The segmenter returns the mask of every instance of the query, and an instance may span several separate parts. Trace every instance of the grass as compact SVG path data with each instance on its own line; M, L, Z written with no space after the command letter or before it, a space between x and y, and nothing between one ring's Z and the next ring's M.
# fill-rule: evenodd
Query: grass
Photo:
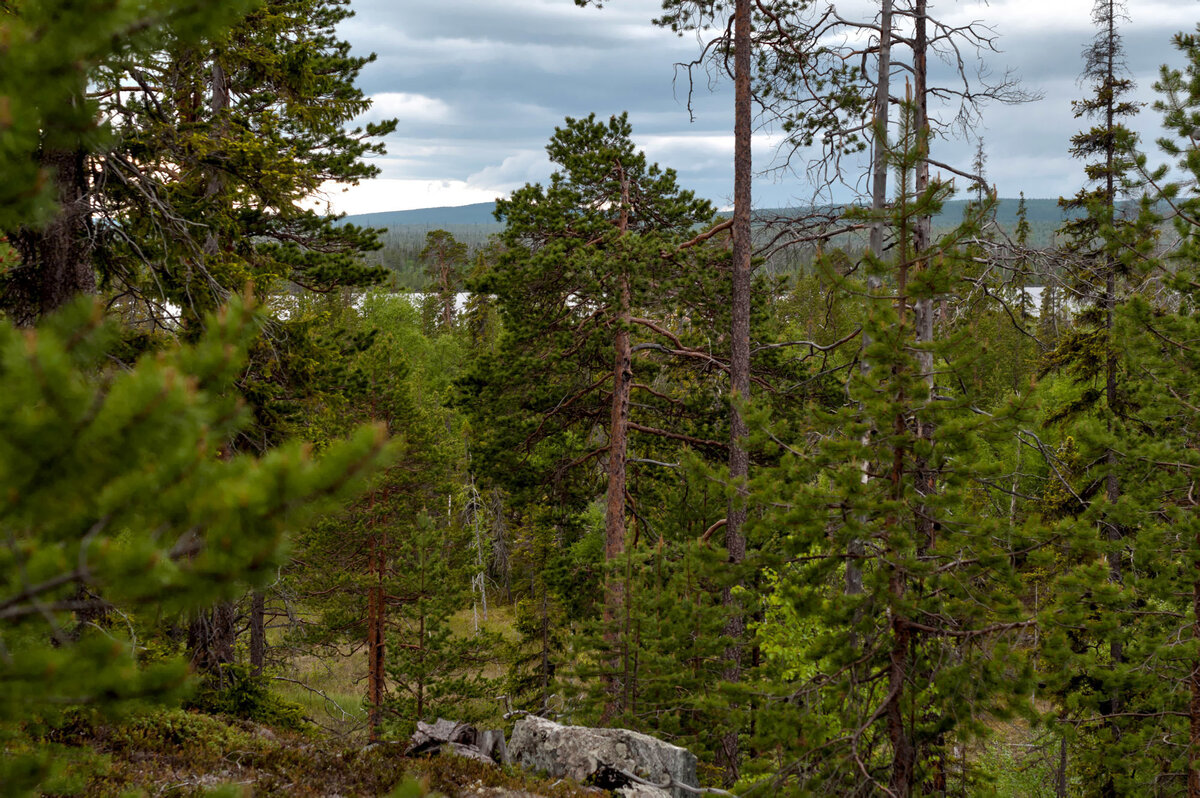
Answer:
M289 658L285 667L272 681L272 689L280 697L298 704L304 709L306 717L337 738L357 742L365 742L367 714L364 702L367 667L365 647L347 644L335 649L331 648L328 655L297 654ZM495 634L508 643L517 639L514 610L510 605L489 606L486 621L480 608L477 616L480 630ZM465 608L450 619L451 632L459 638L474 634L475 620L471 608ZM497 659L484 668L482 675L487 678L501 678L505 672L504 663ZM282 638L282 631L272 630L272 642L279 643Z

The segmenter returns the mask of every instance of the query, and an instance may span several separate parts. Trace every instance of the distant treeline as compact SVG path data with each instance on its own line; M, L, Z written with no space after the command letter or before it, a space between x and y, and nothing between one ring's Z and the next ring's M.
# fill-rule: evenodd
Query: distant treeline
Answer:
M369 264L386 266L393 274L393 287L400 290L422 291L429 287L419 256L429 232L439 229L446 230L467 247L472 256L505 227L491 216L495 203L479 203L467 206L373 213L345 217L345 222L382 229L382 249L367 256ZM1045 249L1054 245L1056 232L1066 218L1056 199L1030 199L1026 201L1030 246ZM798 245L775 252L761 268L774 275L787 276L803 273L812 262L815 250L812 245ZM999 199L995 214L995 225L1008 236L1016 235L1018 199ZM934 233L948 231L961 220L969 200L954 200L946 203L934 222ZM776 219L803 211L781 208L760 210L755 215L760 219ZM865 244L865 238L851 235L839 241L838 245L850 251L859 251ZM762 245L769 241L772 233L760 226L758 237Z

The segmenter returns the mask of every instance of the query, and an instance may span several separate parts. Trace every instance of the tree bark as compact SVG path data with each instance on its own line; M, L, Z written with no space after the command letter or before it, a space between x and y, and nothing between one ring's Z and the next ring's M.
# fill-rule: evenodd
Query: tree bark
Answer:
M233 663L236 633L235 624L236 613L234 605L230 602L220 602L210 609L200 611L189 624L187 645L192 666L196 672L217 680L218 684L223 684L223 667Z
M211 90L211 103L214 126L218 136L224 135L226 115L230 102L230 88L226 74L218 58L214 58L212 69ZM205 190L205 200L214 201L220 194L224 185L223 176L219 170L213 169ZM215 227L210 227L203 246L206 255L216 255L219 251L219 238Z
M42 229L22 228L11 239L22 263L5 303L9 305L18 324L28 326L66 304L78 294L95 294L96 282L91 260L92 232L85 152L81 149L44 149L38 158L55 183L58 212Z
M628 641L617 631L617 623L625 617L624 608L626 599L624 582L612 567L625 552L627 530L625 506L627 471L626 466L630 416L630 403L633 379L630 334L632 298L629 279L622 269L617 281L618 303L614 341L613 388L611 396L605 526L605 558L609 568L606 580L604 620L606 640L614 650L614 656L609 670L615 678L619 658L615 654L616 647L628 647ZM607 718L625 709L620 698L627 686L628 674L623 672L620 685L613 680L609 685L609 703L604 713ZM621 207L619 225L622 236L628 231L630 188L628 178L621 172Z
M869 244L871 253L877 258L882 257L885 228L885 224L881 216L887 200L888 164L888 123L890 112L890 84L893 7L892 0L882 0L881 5L878 71L874 104L875 131L872 164L872 209L876 218L871 222ZM878 278L869 278L878 283Z
M746 443L748 428L739 404L750 397L750 335L752 240L751 236L752 168L751 39L752 33L751 0L736 0L734 21L734 71L735 93L734 150L734 206L731 231L732 239L730 392L731 401L729 475L737 490L728 507L725 542L729 563L736 569L745 559L746 545L743 527L747 518L749 459ZM745 636L745 619L733 588L727 586L722 596L729 612L725 633L732 642L726 653L725 679L733 683L741 678L742 643ZM722 737L719 754L726 785L736 782L740 772L740 755L737 728L727 731Z
M262 675L264 666L266 646L265 625L265 594L259 590L252 591L250 617L250 661L253 675Z
M905 618L897 616L892 621L893 640L890 655L888 678L889 691L885 712L893 759L889 787L894 798L907 798L911 795L915 779L915 766L916 754L910 734L904 720L903 703L909 679L909 649L912 643L911 636L912 631ZM893 602L899 604L904 594L905 576L898 571L893 571L889 583Z
M1200 798L1200 659L1194 661L1190 677L1189 730L1187 789L1188 798ZM1195 641L1200 642L1200 559L1194 563L1193 568L1197 575L1193 585L1193 615L1192 634ZM1200 550L1200 533L1196 533L1195 546Z
M386 570L385 537L378 534L372 536L369 542L368 569L372 582L368 589L367 624L368 692L368 723L369 739L376 742L379 738L384 693L386 642L386 615L385 576Z

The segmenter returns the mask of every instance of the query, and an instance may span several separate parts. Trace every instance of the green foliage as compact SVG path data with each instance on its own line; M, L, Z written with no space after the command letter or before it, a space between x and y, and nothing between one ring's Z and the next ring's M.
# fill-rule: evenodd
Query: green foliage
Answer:
M250 313L234 305L199 343L143 358L129 371L103 366L117 331L101 320L91 303L81 302L32 333L0 325L0 373L5 384L0 432L0 480L4 498L0 518L8 542L0 551L0 595L4 595L0 641L6 654L0 662L0 730L10 739L19 721L31 717L53 718L72 704L98 706L112 712L178 694L185 678L182 664L172 661L139 667L127 625L118 619L105 626L92 621L111 604L130 612L148 606L173 615L233 595L245 581L262 581L280 565L283 530L300 527L356 488L382 455L385 445L379 428L362 428L351 441L329 446L317 462L298 443L275 450L265 457L221 457L223 445L246 420L231 390L252 328ZM13 773L23 767L18 759L5 759L9 783L20 789Z
M220 714L261 723L277 728L291 730L302 730L307 728L303 708L299 705L281 698L271 692L269 679L261 675L256 675L244 665L233 664L223 666L220 679L207 681L185 703L185 707L211 714Z
M482 630L472 634L456 634L450 620L471 601L472 574L477 568L466 532L452 523L439 524L425 514L397 544L395 552L405 566L393 581L392 590L402 598L393 614L387 670L393 684L393 693L387 709L398 719L398 740L408 738L419 720L431 721L442 716L473 723L497 715L495 680L483 677L484 670L494 663L499 638Z
M6 179L0 191L0 230L13 230L19 225L46 221L52 213L54 185L47 171L33 155L45 144L75 148L81 143L93 146L104 137L96 122L93 102L76 102L83 84L96 67L116 59L137 59L172 35L182 42L191 42L227 27L252 6L251 0L225 0L215 3L197 3L192 0L122 0L118 1L38 0L6 3L0 11L0 33L5 43L0 55L0 165ZM84 18L88 24L74 24Z

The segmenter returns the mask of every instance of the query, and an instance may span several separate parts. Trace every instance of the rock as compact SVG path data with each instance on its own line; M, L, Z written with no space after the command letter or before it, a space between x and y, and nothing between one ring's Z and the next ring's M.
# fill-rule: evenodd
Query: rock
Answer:
M469 746L475 746L477 733L476 729L471 725L439 718L433 725L418 720L417 728L411 739L411 743L405 752L405 756L414 756L442 749L443 744L454 743Z
M500 730L485 730L478 733L476 747L498 764L507 765L511 762L507 749L504 732Z
M670 798L671 792L659 787L635 784L632 784L627 786L621 787L614 791L614 795L624 798Z
M484 753L474 746L461 744L461 743L450 742L443 744L440 750L442 754L451 754L475 761L481 762L493 766L497 764L491 757Z
M621 778L616 771L625 770L654 783L672 783L694 787L698 786L696 757L684 748L667 743L642 733L620 729L599 729L563 725L535 716L526 716L516 723L508 748L513 761L532 769L544 771L555 777L569 777L583 783L591 779L599 785L612 790L636 786ZM656 793L640 792L631 794L644 798L659 795L669 795L673 798L691 798L692 794L677 787Z

